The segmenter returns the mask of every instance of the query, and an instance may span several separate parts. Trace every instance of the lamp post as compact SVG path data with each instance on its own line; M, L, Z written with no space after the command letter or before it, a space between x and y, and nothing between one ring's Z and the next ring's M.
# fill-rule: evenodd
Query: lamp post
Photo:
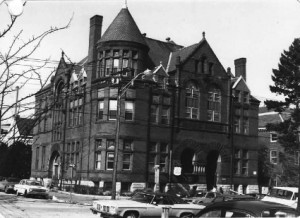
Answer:
M24 4L22 0L2 0L0 4L1 5L5 2L8 8L8 11L10 15L15 17L20 16L23 12L23 8Z
M145 71L138 74L132 79L122 87L119 86L117 96L117 107L116 126L115 141L114 160L113 174L112 183L112 194L111 199L114 200L116 199L116 190L117 170L118 162L119 148L119 143L120 127L120 123L121 111L120 107L121 103L121 99L122 97L130 87L134 85L134 81L138 79L141 75L147 76L151 76L152 72L149 70L145 70ZM120 75L125 71L130 71L130 69L126 69L124 70L116 73L116 75ZM116 83L118 84L121 82L120 77L116 81Z

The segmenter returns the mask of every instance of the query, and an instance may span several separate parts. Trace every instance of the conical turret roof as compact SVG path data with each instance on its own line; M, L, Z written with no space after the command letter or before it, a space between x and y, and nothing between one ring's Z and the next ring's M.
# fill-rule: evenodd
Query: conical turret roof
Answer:
M99 41L99 42L116 41L126 41L139 43L145 45L147 45L139 29L129 11L127 8L122 8L118 15L116 17L107 29Z

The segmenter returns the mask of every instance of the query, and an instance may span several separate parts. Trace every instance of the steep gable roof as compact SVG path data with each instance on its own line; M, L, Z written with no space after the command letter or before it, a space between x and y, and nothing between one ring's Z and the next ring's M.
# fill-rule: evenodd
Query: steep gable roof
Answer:
M172 42L165 42L150 38L146 37L145 36L145 40L150 50L149 49L148 55L151 61L154 66L157 66L161 64L166 68L167 66L170 54L170 53L178 50L184 47L176 44Z
M107 29L103 35L98 42L115 41L126 41L139 43L145 45L147 45L141 33L132 16L127 8L122 8L118 15L116 17Z
M33 134L33 129L35 122L35 120L33 119L26 118L22 118L18 116L16 118L16 123L19 133L20 136L32 136Z

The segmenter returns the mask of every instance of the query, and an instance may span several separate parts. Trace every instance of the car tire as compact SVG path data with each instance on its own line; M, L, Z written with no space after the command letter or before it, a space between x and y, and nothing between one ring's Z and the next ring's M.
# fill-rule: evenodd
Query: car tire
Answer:
M27 190L25 190L24 195L24 197L28 197L27 192Z
M130 212L126 212L123 217L124 218L138 218L139 217L137 212L132 212L134 211Z
M185 214L180 215L180 218L194 218L194 214L189 213L185 213Z

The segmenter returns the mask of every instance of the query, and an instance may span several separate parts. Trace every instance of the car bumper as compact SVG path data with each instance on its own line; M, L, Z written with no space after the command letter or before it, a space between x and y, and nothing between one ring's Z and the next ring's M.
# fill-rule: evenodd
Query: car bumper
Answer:
M95 214L100 213L101 217L106 218L121 218L123 217L116 214L113 215L111 214L100 211L92 207L92 208L89 209L93 212L91 213Z
M46 196L50 195L46 192L42 192L30 191L32 192L28 192L27 194L33 196Z

